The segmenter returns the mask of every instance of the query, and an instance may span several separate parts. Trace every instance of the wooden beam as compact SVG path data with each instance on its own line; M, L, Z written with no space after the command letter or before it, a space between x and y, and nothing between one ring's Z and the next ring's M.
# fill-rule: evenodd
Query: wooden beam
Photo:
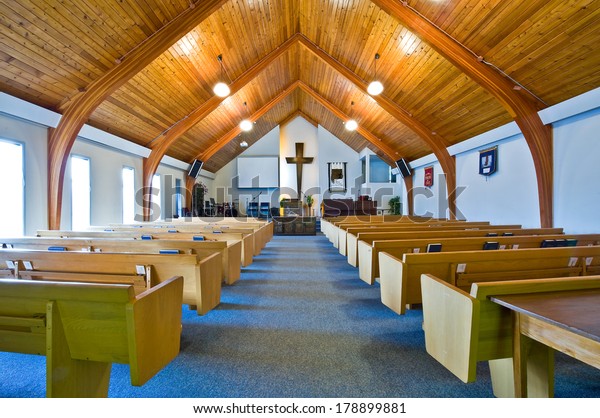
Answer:
M304 118L305 120L315 127L318 127L318 123L313 119L302 111L298 109L290 115L281 121L279 122L279 126L283 126L286 125L295 119L295 118L300 117Z
M540 222L542 227L551 227L553 223L553 179L552 134L551 127L544 125L538 114L538 109L545 107L541 102L523 90L516 90L514 84L452 38L419 14L406 3L393 0L371 0L374 4L399 21L416 35L429 44L438 52L468 76L488 91L500 102L516 121L528 144L533 158L538 184L538 190L540 210Z
M455 219L456 205L455 199L456 181L456 169L455 158L449 154L447 149L449 142L439 135L434 133L422 123L414 118L411 113L399 106L392 100L382 94L375 96L371 96L381 108L415 132L431 149L438 160L446 178L447 194L449 213L450 219ZM298 40L303 46L351 82L364 93L368 95L367 89L368 85L366 82L340 62L319 47L303 35L300 35Z
M70 151L77 136L82 127L96 108L111 94L143 69L181 38L221 7L228 0L204 0L191 5L187 10L171 21L133 50L118 64L92 83L80 94L73 99L65 110L57 127L49 138L48 149L48 225L50 229L59 229L60 225L63 185L66 165Z

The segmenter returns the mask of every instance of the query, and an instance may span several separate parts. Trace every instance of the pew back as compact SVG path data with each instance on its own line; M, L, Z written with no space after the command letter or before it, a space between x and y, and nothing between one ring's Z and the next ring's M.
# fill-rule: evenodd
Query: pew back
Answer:
M588 275L587 259L593 262L600 257L600 246L522 249L508 251L465 251L441 253L405 254L399 259L384 252L379 252L381 293L383 303L399 314L404 314L407 304L418 304L422 303L420 280L421 274L430 274L456 287L468 290L472 283L477 283L501 280L502 278L523 279Z

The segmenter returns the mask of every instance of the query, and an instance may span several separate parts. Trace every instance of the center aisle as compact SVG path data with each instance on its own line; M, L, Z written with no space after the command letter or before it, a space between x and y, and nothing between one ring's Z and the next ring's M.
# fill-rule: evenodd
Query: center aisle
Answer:
M112 387L109 396L177 397L487 397L492 395L485 371L477 383L465 385L436 362L425 352L421 310L410 311L402 318L381 304L378 285L370 286L359 279L357 269L351 267L324 236L314 236L275 236L249 267L243 269L241 280L232 286L224 286L222 293L222 302L218 308L201 318L184 308L182 350L177 359L142 388L120 385L129 394Z

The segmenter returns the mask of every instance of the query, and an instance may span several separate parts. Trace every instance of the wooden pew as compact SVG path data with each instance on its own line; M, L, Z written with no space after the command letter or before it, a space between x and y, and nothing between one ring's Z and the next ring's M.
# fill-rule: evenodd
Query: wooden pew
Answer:
M201 257L206 257L219 252L223 259L222 273L223 282L230 285L239 280L241 272L240 264L241 250L241 242L236 242L230 245L222 241L184 241L172 239L167 242L159 240L137 240L125 238L55 238L33 237L20 237L16 238L0 238L0 244L17 249L46 250L53 248L57 250L102 252L109 253L139 253L156 254L176 251L181 254L195 254Z
M16 267L12 271L15 278L49 280L90 281L134 285L135 291L139 293L174 276L184 277L183 303L188 304L200 315L206 314L220 303L221 289L221 256L219 252L203 258L193 254L153 254L131 253L75 252L2 249L0 253L0 266L6 265L8 270L11 263Z
M542 292L549 292L600 288L600 276L551 278L527 280L510 280L510 275L503 276L504 281L496 282L474 283L468 293L432 275L424 274L420 277L423 296L423 325L427 352L462 381L468 383L476 380L476 366L479 361L489 361L494 394L498 397L514 397L513 368L513 325L510 311L491 301L489 296ZM544 347L532 346L536 351L529 355L528 371L535 376L528 378L528 394L532 397L542 397L553 396L553 369L552 352Z
M391 232L401 232L405 230L419 230L442 229L462 230L469 229L475 230L484 228L489 229L503 229L510 228L512 229L521 228L521 225L491 225L487 222L441 221L435 222L401 222L385 223L362 226L348 225L341 226L338 230L338 251L343 255L347 256L348 252L348 235L356 235L362 232L378 232L382 233Z
M46 397L107 397L112 363L129 364L131 384L135 386L143 385L177 356L180 350L181 312L183 281L182 277L172 277L136 296L132 286L84 283L73 283L4 279L0 280L0 350L46 356Z
M399 253L394 250L397 245L396 241L411 239L428 239L435 240L453 238L480 237L488 237L490 241L496 240L497 236L490 236L490 234L501 236L504 234L512 234L512 236L543 235L559 235L563 233L563 228L538 228L526 229L519 228L515 229L488 229L470 230L422 231L380 233L358 233L357 250L358 268L362 266L365 271L372 271L372 279L366 282L372 284L375 278L379 277L379 266L378 255L380 251L385 251L393 255L401 256L404 253Z
M379 241L374 241L370 246L367 242L359 241L359 272L360 278L368 283L373 283L379 276L378 253L383 251L400 259L406 253L427 253L429 244L439 244L442 248L438 247L441 252L456 251L470 251L486 249L493 249L493 243L497 245L499 250L506 249L539 248L548 243L558 243L562 246L573 245L583 246L600 244L600 234L572 235L522 235L522 230L512 236L489 237L485 236L468 236L445 238L438 237L422 239Z
M239 279L239 275L238 271L241 270L241 266L249 265L252 261L253 253L253 239L250 237L243 237L237 234L217 234L197 233L183 234L176 232L172 233L159 230L154 230L149 232L145 232L140 230L130 231L119 231L115 230L97 231L77 231L55 230L38 230L35 236L45 238L99 239L119 239L143 241L158 240L176 240L196 242L198 246L206 245L210 248L226 246L222 249L223 269L223 274L227 283L232 283ZM226 244L202 244L209 242L217 242L217 240ZM203 239L198 242L197 239Z
M400 259L383 252L379 252L381 296L382 303L398 314L405 314L406 304L418 304L422 303L420 278L422 274L430 274L464 290L468 290L472 284L487 281L495 281L507 277L514 279L522 279L588 275L600 266L600 246L522 249L507 251L467 251L431 253L406 254Z

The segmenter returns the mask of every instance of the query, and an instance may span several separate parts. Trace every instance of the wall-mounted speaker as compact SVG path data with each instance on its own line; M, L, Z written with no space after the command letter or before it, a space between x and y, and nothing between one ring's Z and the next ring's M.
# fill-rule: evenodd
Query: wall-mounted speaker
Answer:
M196 159L191 165L188 175L191 177L196 178L199 174L201 170L203 163L202 161Z
M396 164L399 170L403 177L410 177L411 175L411 170L408 164L404 159L396 160Z

